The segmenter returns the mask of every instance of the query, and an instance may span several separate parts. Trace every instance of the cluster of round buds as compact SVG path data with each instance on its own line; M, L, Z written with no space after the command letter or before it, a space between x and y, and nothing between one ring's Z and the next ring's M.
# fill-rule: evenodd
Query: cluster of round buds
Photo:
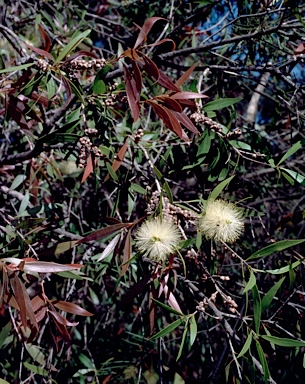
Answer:
M224 302L224 303L228 308L230 312L235 313L237 310L238 306L234 300L229 296L226 296L226 297L223 302Z
M81 137L79 141L80 147L79 156L78 158L79 168L83 168L86 166L87 160L92 148L92 144L89 138L87 137Z
M210 129L215 131L216 132L222 132L222 128L220 124L214 121L210 118L199 112L195 112L189 117L198 125L204 125L206 126Z
M106 66L106 61L104 58L98 59L86 60L77 58L71 61L67 64L70 69L77 70L89 69L93 69L97 70Z
M38 68L42 70L43 72L47 72L50 68L50 64L45 60L43 59L39 59L36 64Z
M115 82L111 85L110 84L108 88L109 90L111 92L115 91L118 86L118 84L119 83Z
M242 133L241 129L237 128L232 131L228 132L226 136L227 139L232 140L237 139Z
M114 94L110 93L101 103L102 106L107 106L105 107L113 106L115 104L116 98L116 94Z
M102 157L104 156L98 147L93 145L92 144L91 140L87 137L83 136L85 137L81 137L79 141L80 147L78 160L79 166L79 168L84 168L86 165L89 154L92 154L96 157Z
M91 137L96 137L98 134L98 130L95 128L86 128L84 131L85 135Z
M194 220L195 216L192 212L182 208L170 203L168 198L166 197L162 197L162 213L165 219L175 222L176 224L178 223L178 219L177 215L180 215L184 217L186 221ZM156 209L160 201L160 192L156 191L153 191L151 199L147 206L147 214L149 215L153 213Z
M134 137L134 139L135 143L141 142L140 141L142 138L144 134L144 133L143 129L139 128L136 133Z
M196 308L197 310L201 312L205 312L206 307L209 305L209 302L216 302L217 292L216 292L212 294L210 298L204 297L203 301L199 302L197 307Z

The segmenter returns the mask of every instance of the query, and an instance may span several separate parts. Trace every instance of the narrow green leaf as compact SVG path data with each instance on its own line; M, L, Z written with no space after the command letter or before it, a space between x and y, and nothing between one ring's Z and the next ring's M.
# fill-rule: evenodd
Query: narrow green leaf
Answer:
M284 267L274 270L265 270L265 272L272 274L276 274L274 275L286 273L300 265L302 262L302 260L299 260L295 262Z
M305 342L303 341L296 340L287 338L282 338L273 336L265 335L261 335L261 336L264 340L269 341L269 342L282 347L303 347L305 346Z
M80 42L88 36L91 32L91 30L87 30L79 34L73 38L72 39L63 49L58 56L55 61L55 64L57 64L63 60L76 46L80 44Z
M239 354L238 353L237 359L243 356L249 349L251 345L253 337L253 335L252 330L249 334L243 347Z
M194 315L190 317L190 345L191 347L194 343L197 335L197 325L196 320Z
M26 179L26 175L18 174L20 175L17 175L13 181L9 190L12 191L12 190L16 190Z
M254 285L252 289L253 310L254 314L254 319L255 331L258 335L259 331L261 318L261 300L257 285Z
M285 277L283 277L277 282L273 285L265 295L262 300L262 313L268 308L276 294L278 290L282 284L285 279Z
M28 68L34 65L36 63L29 63L25 64L16 66L14 66L0 70L0 74L5 73L11 72L24 69Z
M160 337L162 337L168 334L178 327L179 326L184 322L185 322L185 320L182 316L180 319L178 319L172 323L167 326L156 334L150 338L150 340L154 340Z
M86 368L91 369L95 369L95 366L91 359L89 358L85 355L81 353L78 357L80 361Z
M277 165L278 166L287 159L291 156L303 146L303 140L301 141L299 141L292 146L280 160Z
M203 110L206 112L212 111L219 110L223 108L231 106L238 102L242 100L242 98L220 98L218 99L207 103L203 106Z
M108 172L112 179L116 181L117 183L119 180L119 179L116 173L108 162L106 162L106 165Z
M11 384L5 380L0 378L0 384Z
M206 154L209 152L211 144L211 140L209 132L209 130L205 130L202 134L200 138L200 143L197 152L197 157L201 155Z
M46 358L44 354L42 352L40 348L35 345L29 343L25 343L25 346L27 351L34 360L42 366L46 364Z
M139 185L135 183L131 183L130 188L134 191L144 195L147 195L147 190L142 187Z
M282 172L283 171L285 172L281 174L287 178L287 175L284 173L287 173L292 179L296 181L300 184L304 186L305 184L305 176L299 173L292 170L281 167L279 168Z
M261 362L262 368L263 369L265 382L267 382L267 381L270 376L269 370L265 355L261 346L258 340L256 340L256 346L260 362Z
M235 176L232 176L224 180L216 186L210 194L209 197L209 199L215 199L219 196L222 191L230 182L234 177Z
M188 322L187 320L184 327L184 331L182 337L181 343L180 345L178 354L176 360L177 361L179 360L182 354L183 349L185 342L186 337L188 330Z
M297 240L283 240L267 246L256 252L250 256L247 260L247 261L258 258L265 257L277 252L282 251L293 246L303 243L305 239L301 239Z
M163 303L153 298L151 299L158 305L167 311L174 314L181 316L183 316L183 313L180 312L176 310L171 307L170 307Z
M253 288L253 287L256 283L256 278L253 272L252 267L250 270L250 277L248 282L243 291L243 295L244 294Z
M31 364L27 362L23 362L24 367L31 371L32 372L39 375L44 376L48 376L48 371L47 371L41 367L39 367L35 365ZM1 384L1 380L0 383Z

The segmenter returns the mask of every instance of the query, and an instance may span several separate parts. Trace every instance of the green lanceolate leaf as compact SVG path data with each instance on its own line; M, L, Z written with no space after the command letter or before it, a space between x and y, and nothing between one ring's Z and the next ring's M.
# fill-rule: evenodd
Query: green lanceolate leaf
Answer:
M265 355L261 346L258 340L256 340L256 346L260 362L261 363L264 375L265 382L267 382L267 381L270 376L269 370Z
M163 303L153 298L151 299L158 305L164 309L169 312L180 316L183 315L182 313L176 310L171 307L170 307Z
M295 262L284 267L278 269L272 270L265 270L265 272L272 274L276 274L274 275L286 273L292 270L298 266L302 263L302 260L299 260Z
M253 308L254 316L254 321L255 329L256 333L259 333L260 324L261 316L261 300L257 285L254 285L252 289Z
M56 59L55 62L55 64L57 64L63 60L73 49L81 43L81 41L85 39L91 32L91 30L87 30L87 31L81 33L74 37L64 48L60 53Z
M243 291L243 293L245 293L252 289L253 287L256 283L256 278L254 274L252 269L250 269L250 277L248 282Z
M203 106L203 110L206 112L208 112L222 109L223 108L231 106L243 99L241 98L221 98L207 103Z
M265 257L277 252L281 251L296 245L300 244L305 241L305 239L301 239L299 240L283 240L267 246L256 252L250 256L247 260L248 261L254 259Z
M274 344L283 347L303 347L305 346L305 342L303 341L296 340L287 338L282 338L273 336L265 335L261 335L261 338Z
M175 321L167 326L163 329L153 336L152 336L150 340L154 340L160 337L163 337L171 332L179 326L184 322L185 322L185 320L184 318L180 318Z
M187 320L184 327L184 331L182 337L181 343L180 345L178 354L176 360L177 362L180 359L183 349L185 342L186 337L188 330L188 322Z
M232 176L224 180L216 186L210 194L209 197L209 199L216 199L220 194L223 190L230 182L234 177L235 176Z
M29 63L25 64L16 66L13 66L8 68L2 69L0 70L0 74L4 73L13 72L18 70L22 70L30 67L34 65L34 63Z
M248 336L244 345L242 349L238 355L237 358L239 358L243 356L249 349L251 345L253 337L253 335L252 331L251 331Z
M301 141L299 141L292 146L280 160L277 165L278 166L287 159L291 156L302 147L304 143L303 140Z
M263 312L268 308L276 294L278 290L282 284L285 279L285 277L284 277L274 284L274 285L265 295L262 300L262 312Z
M195 315L194 315L192 316L191 316L189 321L190 327L190 346L192 346L195 341L197 334L197 325L195 317Z

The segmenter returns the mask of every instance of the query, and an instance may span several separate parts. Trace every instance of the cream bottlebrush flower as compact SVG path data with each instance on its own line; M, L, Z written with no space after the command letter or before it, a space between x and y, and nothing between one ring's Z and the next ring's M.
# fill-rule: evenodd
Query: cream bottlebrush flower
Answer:
M244 225L242 212L233 204L222 200L208 200L205 208L202 212L199 218L199 230L204 234L207 239L222 241L230 243L235 242L242 233L244 229Z
M135 237L136 245L137 249L145 256L149 258L154 261L158 261L165 260L170 253L174 252L181 239L180 231L177 226L172 222L158 217L152 220L149 220L143 223L137 232Z

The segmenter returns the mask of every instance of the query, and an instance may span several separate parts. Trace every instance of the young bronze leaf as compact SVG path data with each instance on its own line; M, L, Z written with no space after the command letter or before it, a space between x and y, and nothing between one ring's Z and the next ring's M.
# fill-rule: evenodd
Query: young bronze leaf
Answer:
M107 227L98 230L91 233L80 240L79 239L78 244L85 243L91 241L97 241L103 238L107 237L116 232L126 227L128 227L132 225L128 223L119 223L117 224L111 225Z
M69 271L82 268L84 266L81 264L59 264L54 262L34 261L29 261L24 263L24 272L29 273L34 273L32 272L41 273L53 273L60 272Z
M148 273L139 281L132 286L122 298L120 302L118 303L117 307L117 311L124 310L134 299L137 296L143 291L149 281L152 277L151 273Z
M160 95L162 96L157 96L153 99L158 100L159 100L164 103L164 105L168 107L170 109L177 112L182 112L182 108L180 104L175 100L171 99L168 95Z
M140 58L137 51L134 49L128 48L130 49L128 49L122 53L121 57L127 57L131 59L133 62L134 60L139 61L140 59Z
M201 94L194 92L182 92L180 91L176 93L171 95L170 97L173 99L178 100L187 100L201 98L208 98L208 96L203 94Z
M43 44L43 47L45 51L49 52L51 47L51 41L49 36L45 30L41 25L42 24L38 24L38 26L40 33Z
M87 311L78 305L69 302L61 301L51 301L54 306L55 307L63 311L74 314L82 316L93 316L93 314Z
M140 30L138 37L134 46L134 49L136 49L146 41L147 37L147 35L151 29L155 22L156 22L159 20L165 20L165 21L167 20L161 17L152 17L148 19L147 19L143 25L142 27L137 26Z
M172 51L176 49L176 45L174 41L173 40L168 38L165 38L157 42L147 45L147 47L152 47L160 45L164 43L168 42L172 43Z
M78 322L70 322L64 317L58 313L54 310L54 311L49 309L48 313L49 312L53 317L55 321L64 326L76 326L80 323Z
M92 154L89 154L89 156L87 160L87 162L83 175L81 182L81 183L85 182L92 172L93 172L94 168L93 163Z
M142 78L141 73L137 64L133 61L132 60L132 64L134 79L136 87L136 95L135 95L137 99L136 100L139 104L140 98L140 97L142 89Z
M38 332L38 326L35 315L33 309L32 304L27 291L24 285L21 281L15 273L13 281L13 287L15 295L16 300L19 306L21 321L25 329L27 326L26 315L29 319L32 324L36 329Z
M70 102L72 98L72 90L70 85L67 79L63 76L62 77L62 81L64 85L66 92L66 98L65 103L63 108L68 106L68 105Z
M128 147L127 142L127 140L126 140L116 156L111 167L113 168L114 172L116 172L122 164ZM105 182L109 179L110 175L108 173L104 180Z
M200 133L196 127L186 114L173 111L173 112L181 124L182 124L188 129L195 134L199 134Z
M143 54L140 55L142 56L143 60L144 61L139 63L141 67L142 68L153 78L157 81L159 78L159 70L157 66L150 58Z
M181 87L185 82L191 75L196 67L198 63L195 63L175 82L175 84L177 87Z
M181 92L181 91L169 78L163 71L159 70L159 77L156 82L165 88L169 90L177 92Z
M55 59L48 51L38 48L32 46L26 43L26 45L29 49L43 57L45 57L52 61L53 63L55 60Z
M123 264L121 274L121 276L123 276L127 270L129 266L128 260L130 259L132 249L131 246L131 233L130 229L124 239L125 241L123 252Z
M84 57L84 56L88 57L92 57L93 58L98 59L98 56L92 52L83 50L81 50L76 52L67 58L64 62L65 64L72 61L73 60L79 57Z
M71 342L71 338L69 334L65 325L58 321L59 314L58 314L54 311L50 311L49 309L48 314L49 312L52 316L57 329L61 335L63 339L67 342ZM57 340L52 332L53 339L56 346L57 349L58 347ZM58 315L58 317L57 316L55 315Z
M137 95L137 90L136 83L130 72L126 66L124 66L124 77L128 102L131 110L131 114L135 123L138 120L140 113L139 95Z

